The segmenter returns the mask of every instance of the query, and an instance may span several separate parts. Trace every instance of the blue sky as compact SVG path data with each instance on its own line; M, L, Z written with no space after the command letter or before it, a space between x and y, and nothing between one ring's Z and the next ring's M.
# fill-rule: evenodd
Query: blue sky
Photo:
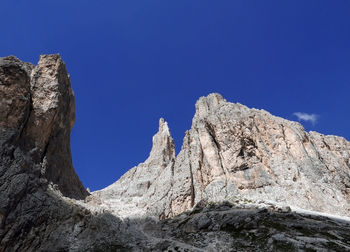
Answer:
M181 147L184 131L190 128L196 100L201 96L218 91L229 101L242 103L250 107L262 108L276 115L298 121L297 112L307 114L299 118L310 119L302 122L306 129L328 134L340 135L350 140L350 98L350 1L345 0L333 1L308 0L280 1L233 1L179 0L175 1L153 0L98 1L76 0L45 1L3 0L1 4L1 23L0 56L15 55L22 60L37 63L40 54L60 53L66 63L76 98L76 122L72 135L72 147L74 167L85 186L95 190L111 184L130 168L146 159L150 151L152 136L156 133L160 116L168 121L178 151Z

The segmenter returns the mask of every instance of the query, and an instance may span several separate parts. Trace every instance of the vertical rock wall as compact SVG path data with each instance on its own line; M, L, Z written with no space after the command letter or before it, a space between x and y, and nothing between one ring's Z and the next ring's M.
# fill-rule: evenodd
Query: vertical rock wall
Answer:
M59 55L43 55L37 66L22 62L14 57L0 58L0 193L0 251L7 250L13 250L26 247L37 246L43 238L38 236L46 229L51 231L57 228L61 220L68 220L70 216L62 217L72 211L53 194L47 189L50 188L58 193L71 198L84 199L88 194L73 169L70 148L70 133L74 123L74 99L68 75L64 64ZM51 221L56 221L56 225L46 226ZM24 243L20 243L22 239L27 239ZM31 237L30 232L34 232Z
M4 173L16 173L7 162L13 163L24 157L30 164L28 168L23 170L20 164L16 164L21 172L34 174L56 185L64 196L81 199L88 195L81 183L73 168L70 147L70 134L75 120L74 107L74 98L69 79L65 66L59 55L43 55L36 67L27 63L23 63L14 57L0 58L0 88L1 104L0 109L1 153L6 162L1 162L1 168Z

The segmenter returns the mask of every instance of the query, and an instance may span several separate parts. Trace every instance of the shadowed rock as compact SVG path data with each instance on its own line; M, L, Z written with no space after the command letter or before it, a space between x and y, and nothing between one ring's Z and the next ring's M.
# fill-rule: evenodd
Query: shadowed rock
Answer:
M262 110L250 109L240 104L229 103L218 94L212 94L198 99L191 129L186 132L180 153L176 157L174 143L167 123L160 118L158 132L154 135L152 149L147 160L130 170L112 185L91 195L85 190L72 166L70 147L70 135L74 122L74 98L65 66L59 55L42 55L37 66L23 62L12 56L0 59L0 251L304 251L349 251L350 218L329 215L303 210L307 209L349 216L350 143L343 138L323 135L315 132L306 133L300 124L276 117Z
M27 162L32 163L26 172L37 173L59 187L61 193L66 196L81 199L88 195L75 172L72 165L70 146L70 134L75 120L74 107L74 98L69 79L65 66L59 55L43 55L37 66L21 62L14 57L1 58L0 63L0 81L1 111L0 124L2 133L0 143L2 147L1 152L10 155L15 161L17 157L27 156ZM11 173L10 167L3 167L4 171Z

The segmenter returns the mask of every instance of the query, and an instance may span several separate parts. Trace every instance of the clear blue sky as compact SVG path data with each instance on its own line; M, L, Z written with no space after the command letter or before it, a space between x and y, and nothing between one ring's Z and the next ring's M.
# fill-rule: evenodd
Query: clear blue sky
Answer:
M153 134L157 131L159 117L163 117L168 121L178 151L181 146L185 130L190 129L195 102L199 97L212 92L219 92L229 101L242 103L250 107L262 108L287 119L298 120L293 113L298 112L318 115L318 122L301 121L307 130L315 130L325 134L341 135L350 140L350 0L328 1L313 0L235 1L178 0L174 1L154 0L97 1L77 0L44 0L1 0L1 23L0 56L15 55L22 60L37 63L40 54L60 53L66 63L71 79L76 98L76 122L72 135L72 147L74 167L86 187L96 190L111 184L130 168L145 160L149 153Z

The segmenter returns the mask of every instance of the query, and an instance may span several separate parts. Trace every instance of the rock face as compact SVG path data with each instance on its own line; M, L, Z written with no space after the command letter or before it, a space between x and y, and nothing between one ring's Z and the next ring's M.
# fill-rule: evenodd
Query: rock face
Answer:
M79 250L85 251L89 249L106 247L123 248L119 239L123 240L124 245L139 237L137 231L133 231L133 236L128 235L127 228L122 228L126 231L111 242L109 236L117 232L123 225L119 219L107 213L100 212L93 214L88 210L78 204L76 199L84 199L88 194L81 183L72 166L70 147L70 133L75 120L74 109L74 99L68 75L64 64L59 55L43 55L36 67L28 63L24 63L13 57L0 58L0 233L0 251L56 251Z
M0 93L1 99L0 114L1 137L0 142L2 158L5 160L1 162L1 172L3 181L2 186L11 187L7 184L8 178L5 174L13 172L9 167L13 161L26 157L30 167L24 170L17 170L16 177L29 173L36 174L57 185L63 195L79 199L83 198L88 195L75 172L72 165L70 146L70 135L75 119L74 97L70 85L70 81L63 62L58 55L47 55L41 57L37 66L21 62L14 57L0 58Z
M349 216L350 210L350 143L341 137L325 136L315 132L307 133L299 123L276 117L263 110L250 109L240 104L229 103L218 94L213 94L200 98L196 104L196 113L193 119L192 128L186 133L181 151L174 160L174 146L169 144L172 140L168 128L164 134L162 118L159 132L155 135L150 158L145 162L127 172L122 178L112 185L93 194L101 198L112 211L124 212L112 202L118 198L118 204L127 202L129 208L127 213L148 214L164 217L171 217L190 209L201 200L212 201L220 201L239 196L254 200L268 200L311 210ZM154 141L163 135L164 141Z
M182 148L177 157L168 125L162 118L159 122L159 130L153 138L153 146L148 159L130 170L118 181L106 188L89 195L73 169L70 147L70 135L74 122L74 98L66 68L59 55L42 55L37 66L23 62L12 56L0 59L0 252L5 251L304 251L350 251L350 218L329 216L314 212L306 212L297 208L349 216L350 201L350 143L340 137L322 135L315 132L306 133L300 124L276 117L262 110L250 109L242 105L226 102L218 93L200 98L196 104L196 110L191 129L186 132Z
M191 246L188 251L291 251L349 251L349 224L343 221L334 219L328 219L324 217L291 212L287 209L255 208L254 207L242 208L224 201L221 205L210 204L205 207L196 207L193 211L159 222L157 226L146 225L145 230L157 237L164 237L179 241ZM180 251L181 246L164 243L166 251Z

